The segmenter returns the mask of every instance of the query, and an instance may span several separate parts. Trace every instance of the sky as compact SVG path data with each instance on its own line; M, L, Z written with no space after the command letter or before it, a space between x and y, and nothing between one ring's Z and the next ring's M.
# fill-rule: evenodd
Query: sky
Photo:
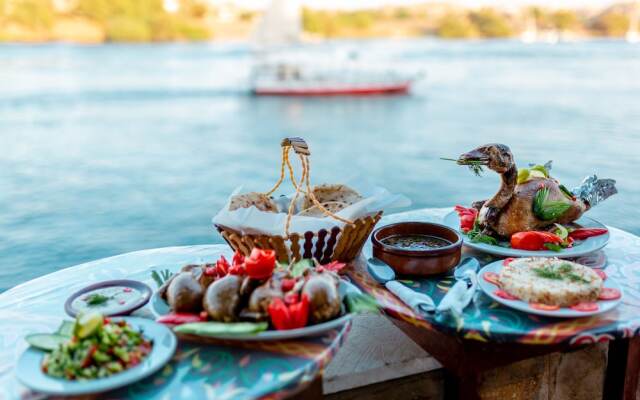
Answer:
M388 5L407 5L434 2L447 3L460 5L468 7L491 6L497 6L518 7L534 4L554 8L605 7L611 4L621 2L626 0L290 0L293 1L298 1L305 5L315 8L346 9L373 8ZM231 2L246 8L264 8L272 0L210 0L212 3Z

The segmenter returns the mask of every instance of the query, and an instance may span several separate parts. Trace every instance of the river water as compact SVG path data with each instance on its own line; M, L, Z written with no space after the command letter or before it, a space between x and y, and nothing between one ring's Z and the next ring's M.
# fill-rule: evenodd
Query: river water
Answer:
M29 46L0 45L0 291L27 280L67 266L128 251L165 246L221 242L209 221L237 184L252 190L267 190L278 177L280 138L300 134L309 141L313 156L312 179L317 182L338 182L355 173L412 199L414 207L443 207L489 197L499 184L498 176L489 172L480 178L438 157L453 157L487 141L509 144L521 165L554 159L554 175L571 188L590 172L617 179L620 193L591 211L590 216L640 235L638 204L640 197L640 46L612 41L525 45L512 41L449 42L424 39L403 41L334 42L315 46L315 57L328 58L337 50L359 50L362 62L378 65L391 64L400 68L427 73L409 96L354 98L255 98L246 92L251 53L244 44L113 45L81 46L61 44Z

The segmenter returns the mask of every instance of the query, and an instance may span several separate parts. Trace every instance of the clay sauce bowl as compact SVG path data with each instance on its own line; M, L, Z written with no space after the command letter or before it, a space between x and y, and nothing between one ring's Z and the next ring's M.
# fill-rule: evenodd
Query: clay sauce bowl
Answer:
M402 222L384 226L377 229L372 233L373 256L387 263L397 274L402 275L426 276L447 273L458 264L461 258L462 238L456 231L444 225L425 222ZM410 250L392 246L382 243L383 239L393 236L403 236L406 235L429 235L444 239L452 244L437 248Z

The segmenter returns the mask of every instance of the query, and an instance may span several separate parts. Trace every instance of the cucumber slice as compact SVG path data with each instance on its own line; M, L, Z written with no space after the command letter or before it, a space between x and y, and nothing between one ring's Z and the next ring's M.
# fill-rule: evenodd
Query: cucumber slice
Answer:
M232 335L255 334L265 330L268 328L268 323L264 322L257 323L245 322L232 323L212 322L202 322L200 323L189 323L180 325L174 328L174 331L180 333L193 334L205 336L228 335Z
M56 333L57 334L63 336L71 337L73 334L73 332L75 324L73 321L63 321Z
M56 349L59 345L68 341L69 337L57 334L46 334L31 334L26 336L25 339L31 346L45 351L52 351Z

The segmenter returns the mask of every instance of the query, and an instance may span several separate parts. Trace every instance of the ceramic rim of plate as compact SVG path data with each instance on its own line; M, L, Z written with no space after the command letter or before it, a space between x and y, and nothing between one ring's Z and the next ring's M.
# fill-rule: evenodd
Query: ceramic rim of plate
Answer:
M618 299L608 300L599 300L595 301L599 306L598 310L590 312L577 311L567 307L562 307L554 311L536 309L530 306L530 304L520 299L514 300L509 300L501 298L494 293L496 289L500 289L500 287L485 280L483 275L487 272L492 272L498 274L502 268L504 260L499 260L484 266L478 273L478 284L484 293L493 300L504 306L529 314L534 314L542 316L560 318L576 318L592 316L604 313L615 309L621 302L624 295L623 291L619 284L611 277L607 277L603 284L603 288L607 287L619 290L621 295Z
M459 222L459 218L456 212L452 211L444 217L444 224L458 231L463 238L463 245L480 252L506 257L546 257L569 258L579 257L600 250L606 246L610 239L610 231L602 235L591 237L576 246L557 252L548 250L532 251L516 249L482 243L477 243L471 242L467 235L460 231ZM583 216L576 221L587 220L589 227L603 228L608 229L605 225L594 219L586 216Z
M73 318L77 317L80 311L76 309L72 306L73 301L82 295L97 289L100 289L109 287L122 286L138 290L141 294L140 298L125 308L115 313L110 313L102 312L101 314L108 317L119 316L125 316L142 307L149 301L153 293L152 289L149 286L142 282L128 279L119 279L117 280L110 280L98 282L79 290L74 293L65 301L64 308L66 313Z

